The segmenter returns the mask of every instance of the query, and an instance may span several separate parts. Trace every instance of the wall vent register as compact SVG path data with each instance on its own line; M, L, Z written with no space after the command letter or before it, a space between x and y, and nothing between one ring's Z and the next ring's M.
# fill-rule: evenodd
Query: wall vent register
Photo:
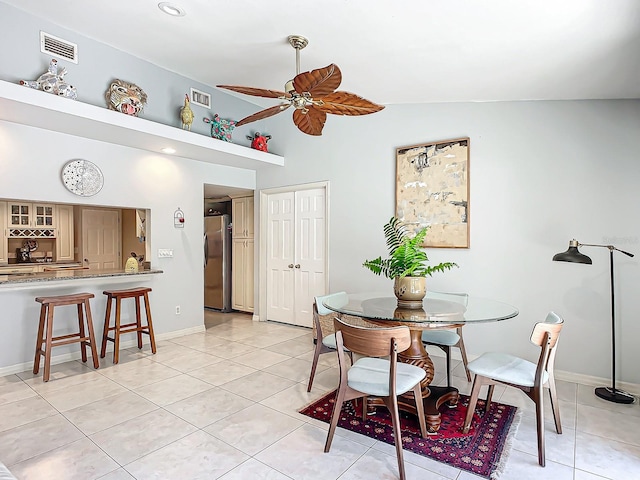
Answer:
M40 33L40 40L41 52L55 56L77 64L78 63L77 44L68 41L42 31Z

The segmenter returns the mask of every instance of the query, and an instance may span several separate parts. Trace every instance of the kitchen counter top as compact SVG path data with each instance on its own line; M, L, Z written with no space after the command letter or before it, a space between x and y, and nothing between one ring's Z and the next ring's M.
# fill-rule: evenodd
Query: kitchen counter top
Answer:
M0 287L24 284L58 281L66 281L88 279L114 277L127 277L163 273L163 271L155 269L145 270L140 270L136 273L126 273L123 269L103 270L81 270L63 269L58 271L53 271L38 273L21 273L5 275L0 275Z

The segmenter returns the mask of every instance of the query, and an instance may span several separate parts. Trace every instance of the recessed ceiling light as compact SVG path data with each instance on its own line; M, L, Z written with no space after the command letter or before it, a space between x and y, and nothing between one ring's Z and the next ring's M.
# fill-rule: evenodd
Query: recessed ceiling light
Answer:
M166 154L172 154L176 153L176 150L174 148L168 147L164 147L166 148L162 148L161 151Z
M162 2L157 5L162 11L172 16L180 17L186 14L185 10L181 7L177 5L170 2Z

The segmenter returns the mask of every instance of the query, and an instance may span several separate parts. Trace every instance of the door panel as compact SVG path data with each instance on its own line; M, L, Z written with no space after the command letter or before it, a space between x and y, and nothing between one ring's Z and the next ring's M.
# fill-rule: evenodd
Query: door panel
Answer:
M117 269L122 268L120 250L120 211L107 209L82 209L83 264L94 270Z

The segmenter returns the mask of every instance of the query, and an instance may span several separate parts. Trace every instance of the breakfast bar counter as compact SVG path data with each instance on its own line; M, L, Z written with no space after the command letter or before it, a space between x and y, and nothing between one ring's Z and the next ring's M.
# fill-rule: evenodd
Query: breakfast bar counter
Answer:
M134 277L142 275L147 275L163 273L163 271L158 269L140 270L137 272L127 272L123 269L97 270L85 269L63 269L61 270L49 271L37 273L22 273L3 275L0 274L0 289L8 287L24 287L34 283L34 286L43 286L42 284L46 282L63 282L79 280L98 279L104 280L113 277Z

